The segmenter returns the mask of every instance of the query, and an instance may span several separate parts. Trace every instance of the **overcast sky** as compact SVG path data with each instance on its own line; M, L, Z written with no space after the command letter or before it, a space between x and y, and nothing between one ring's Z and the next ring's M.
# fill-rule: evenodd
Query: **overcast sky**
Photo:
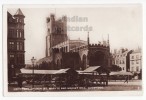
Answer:
M98 43L98 41L107 40L108 35L109 33L109 35L111 50L115 49L119 49L122 47L130 49L134 49L138 47L139 45L141 48L142 44L142 9L140 5L120 5L116 6L104 5L105 6L89 7L76 7L70 8L66 7L56 8L20 8L25 16L25 52L26 50L25 57L26 63L29 63L33 55L37 60L43 57L45 57L45 52L46 46L45 48L46 43L47 27L46 18L50 16L50 13L54 13L56 15L56 19L57 19L63 15L65 15L70 18L71 18L75 16L82 18L87 18L87 21L83 22L73 21L68 22L68 26L71 27L86 27L84 26L92 27L92 31L89 32L90 38L90 43ZM89 31L69 31L68 29L68 34L71 40L72 39L78 39L87 40L87 32ZM18 8L9 8L8 11L13 15L15 14Z

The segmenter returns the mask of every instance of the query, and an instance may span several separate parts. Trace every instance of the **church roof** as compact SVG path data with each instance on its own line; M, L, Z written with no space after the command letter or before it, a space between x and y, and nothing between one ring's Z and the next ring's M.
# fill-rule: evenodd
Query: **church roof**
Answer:
M110 75L134 75L130 72L126 72L121 71L117 72L111 72Z
M24 16L20 8L19 8L15 14L15 15L19 15Z
M87 45L87 41L79 40L68 40L66 41L65 41L54 46L51 48L56 48L61 47L65 45L69 45L69 48L72 49L82 46L86 46Z
M43 62L51 62L52 60L52 58L50 57L46 57L39 59L37 62L37 64L39 64Z

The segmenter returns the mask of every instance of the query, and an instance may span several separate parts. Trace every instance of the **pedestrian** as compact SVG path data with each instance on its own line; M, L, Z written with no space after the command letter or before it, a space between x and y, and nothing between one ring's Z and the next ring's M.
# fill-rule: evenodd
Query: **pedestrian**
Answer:
M126 76L124 83L127 82L128 84L128 76Z

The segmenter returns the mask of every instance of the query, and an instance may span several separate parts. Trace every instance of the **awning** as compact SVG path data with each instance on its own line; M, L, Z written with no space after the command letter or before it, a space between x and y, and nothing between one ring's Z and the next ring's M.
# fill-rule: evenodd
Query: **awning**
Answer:
M111 72L110 75L134 75L130 72L124 72L121 71L117 72Z
M34 70L34 74L53 74L57 71L59 70ZM31 69L25 69L24 68L20 69L21 73L24 74L33 74L33 70Z
M69 72L67 71L73 71L77 73L78 73L78 72L70 68L65 68L67 69L54 70L34 70L34 74L64 74ZM31 69L25 69L24 68L20 69L21 73L24 74L33 74L33 70Z
M67 73L67 71L71 68L65 68L67 69L62 69L58 70L55 72L53 73L56 74L62 74Z
M99 66L92 66L90 67L89 67L82 72L85 73L91 73L96 72L97 69L101 67Z

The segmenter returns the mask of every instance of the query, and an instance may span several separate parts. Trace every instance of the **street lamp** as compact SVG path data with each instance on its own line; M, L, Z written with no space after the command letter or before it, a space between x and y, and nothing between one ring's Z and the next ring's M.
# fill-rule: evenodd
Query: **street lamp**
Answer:
M32 84L32 88L34 88L34 64L36 60L36 58L35 60L33 56L31 60L33 67L33 71L32 69L33 73L33 79Z

